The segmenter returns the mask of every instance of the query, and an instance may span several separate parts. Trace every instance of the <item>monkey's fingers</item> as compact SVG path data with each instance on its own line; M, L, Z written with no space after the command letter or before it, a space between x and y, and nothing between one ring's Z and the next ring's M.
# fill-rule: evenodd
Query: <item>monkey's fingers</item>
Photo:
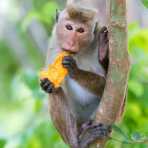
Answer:
M109 44L108 31L106 27L104 27L100 30L99 35L99 61L102 62L104 61L107 55L109 47Z
M65 69L66 68L68 71L69 76L74 78L75 76L75 74L76 76L78 72L78 68L75 60L70 56L65 56L63 59L62 63Z
M40 85L42 89L43 90L47 93L52 93L54 90L54 85L51 83L53 82L51 82L46 78L42 80L40 80Z
M100 33L108 32L108 30L106 26L105 26L101 28Z
M77 67L76 62L71 56L65 56L63 59L62 63L64 67L68 69L69 70L71 70Z

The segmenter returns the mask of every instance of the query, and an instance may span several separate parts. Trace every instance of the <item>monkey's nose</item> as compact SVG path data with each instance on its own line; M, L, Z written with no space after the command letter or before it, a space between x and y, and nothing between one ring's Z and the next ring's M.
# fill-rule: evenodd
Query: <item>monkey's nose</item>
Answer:
M67 43L70 48L73 48L75 46L76 42L74 41L70 41Z

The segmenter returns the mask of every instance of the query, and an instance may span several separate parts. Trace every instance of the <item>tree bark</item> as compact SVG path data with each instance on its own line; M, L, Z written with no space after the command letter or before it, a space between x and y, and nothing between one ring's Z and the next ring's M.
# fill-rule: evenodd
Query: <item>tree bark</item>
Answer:
M112 125L116 120L117 116L118 116L124 102L125 97L126 93L127 84L129 69L129 61L127 49L127 33L126 12L126 0L107 0L109 16L109 42L110 40L109 47L109 63L110 61L107 77L106 86L105 88L103 97L97 112L96 118L96 122L99 123L107 124L108 125ZM96 143L94 143L89 147L96 147L100 148L104 147L108 139L104 139L106 140L100 140Z

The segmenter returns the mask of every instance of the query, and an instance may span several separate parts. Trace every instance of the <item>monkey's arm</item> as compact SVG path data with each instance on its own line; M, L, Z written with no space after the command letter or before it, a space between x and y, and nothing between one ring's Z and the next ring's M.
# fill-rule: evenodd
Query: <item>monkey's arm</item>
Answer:
M78 69L78 70L74 77L72 78L77 82L81 85L81 86L85 88L89 91L98 96L101 97L105 86L105 78L96 74L91 72Z
M101 97L105 86L105 78L102 76L95 74L95 73L83 70L82 70L78 68L76 63L74 59L70 56L66 56L63 60L63 66L68 69L69 73L69 76L74 80L80 85L86 89L90 92L100 97Z
M41 80L41 84L40 82L41 87L45 92L49 94L49 104L50 114L53 122L58 131L61 135L64 141L70 145L72 147L78 148L78 144L77 135L78 135L77 130L77 126L76 121L72 114L71 115L70 109L68 104L67 99L62 88L54 89L53 84L47 79Z

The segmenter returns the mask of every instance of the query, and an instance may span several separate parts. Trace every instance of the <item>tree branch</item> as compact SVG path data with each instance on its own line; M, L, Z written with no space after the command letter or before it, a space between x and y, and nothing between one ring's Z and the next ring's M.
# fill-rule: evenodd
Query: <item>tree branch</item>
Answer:
M116 121L117 117L118 116L124 101L126 92L128 75L129 69L129 62L127 48L127 34L126 13L126 0L107 0L108 5L110 5L110 7L106 8L110 10L109 19L109 32L110 40L109 59L110 61L106 85L103 97L97 112L96 118L96 122L101 123L108 124L106 125L111 125ZM104 146L108 139L107 139L103 141L99 141L91 146L89 147L100 147L98 148L104 147Z

